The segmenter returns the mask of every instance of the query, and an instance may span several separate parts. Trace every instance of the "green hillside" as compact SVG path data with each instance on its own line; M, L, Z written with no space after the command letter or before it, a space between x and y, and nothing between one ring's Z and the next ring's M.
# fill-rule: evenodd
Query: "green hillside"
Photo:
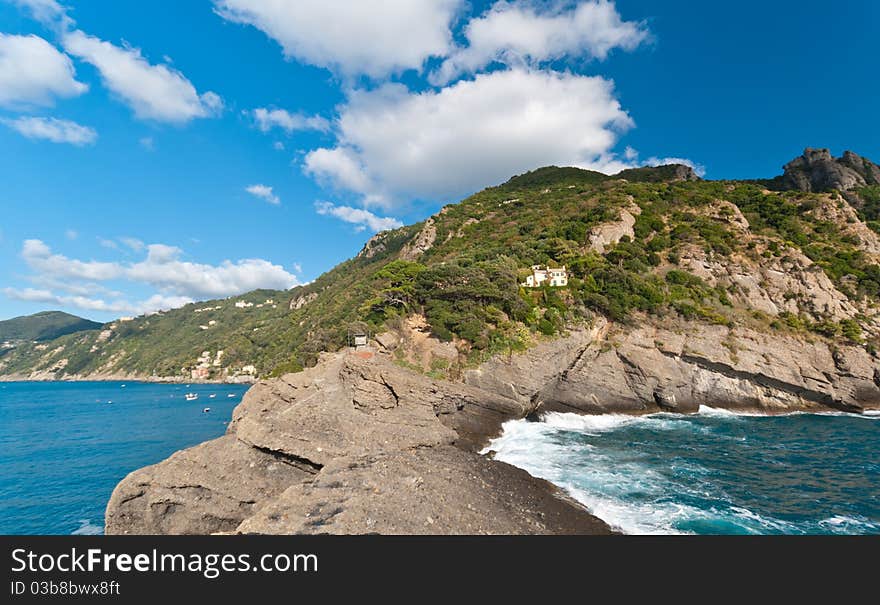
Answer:
M800 332L811 337L857 342L874 350L878 336L874 317L880 297L880 244L862 221L876 221L876 199L867 195L856 210L836 192L770 191L763 182L702 181L680 166L630 170L615 177L578 169L549 167L521 175L445 208L426 222L379 234L358 254L307 285L285 292L261 291L225 300L196 303L180 309L105 326L103 331L67 335L45 346L22 346L0 360L0 374L23 374L36 370L56 372L57 376L122 373L146 376L189 376L203 352L209 353L211 379L240 375L244 366L255 365L258 376L297 370L315 362L320 351L342 348L351 329L383 330L411 313L425 316L435 337L456 342L462 357L445 371L453 373L494 353L515 351L600 315L619 322L683 319ZM567 265L570 279L569 287L528 289L519 286L534 264ZM630 232L600 250L590 242L597 229L620 222L626 213L635 220ZM827 276L835 308L819 306L811 296L817 271ZM700 266L711 272L728 266L754 278L755 286L745 286L724 274L698 276ZM756 305L756 288L762 296L779 299L777 312ZM774 282L773 274L788 272L804 283Z
M0 322L0 342L9 341L45 341L54 339L67 334L100 328L102 324L58 311L46 311L27 316L18 317Z

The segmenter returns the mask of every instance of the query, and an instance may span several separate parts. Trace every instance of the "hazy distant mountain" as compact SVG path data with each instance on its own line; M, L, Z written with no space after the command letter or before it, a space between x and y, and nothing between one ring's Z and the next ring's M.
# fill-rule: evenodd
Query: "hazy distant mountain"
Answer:
M0 322L0 341L48 341L71 333L99 329L102 324L66 313L58 311L46 311L27 316L18 317Z

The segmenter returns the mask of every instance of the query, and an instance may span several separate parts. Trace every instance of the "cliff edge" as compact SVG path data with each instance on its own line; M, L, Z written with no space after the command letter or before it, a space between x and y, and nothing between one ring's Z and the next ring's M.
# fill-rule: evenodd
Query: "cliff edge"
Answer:
M255 384L235 411L226 436L177 453L162 463L133 472L116 487L106 510L107 534L202 534L222 532L283 534L298 533L367 534L608 534L609 528L550 484L516 468L479 455L473 450L506 419L523 417L533 410L530 404L467 385L431 380L396 366L387 356L349 352L323 355L315 368Z

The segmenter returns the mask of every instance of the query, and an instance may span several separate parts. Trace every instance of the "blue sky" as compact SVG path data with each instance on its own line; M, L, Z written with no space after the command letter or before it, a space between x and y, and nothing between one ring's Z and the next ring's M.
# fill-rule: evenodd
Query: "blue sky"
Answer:
M0 205L0 318L55 308L102 320L265 287L280 288L307 282L356 252L376 230L421 220L449 202L531 168L549 164L581 165L612 173L624 167L677 159L695 164L709 178L771 177L808 145L880 158L880 124L876 118L879 7L875 2L781 2L696 3L688 1L466 2L459 0L388 0L383 6L351 0L275 3L262 0L208 0L173 3L0 0L0 154L3 166Z

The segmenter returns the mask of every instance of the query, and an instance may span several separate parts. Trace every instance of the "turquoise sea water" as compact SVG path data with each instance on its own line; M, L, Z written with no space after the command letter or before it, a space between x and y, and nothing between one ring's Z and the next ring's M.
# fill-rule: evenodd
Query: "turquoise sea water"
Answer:
M664 413L641 417L550 414L541 422L515 421L506 424L504 434L487 448L497 451L496 457L558 484L613 526L627 533L880 533L880 416L862 417L845 414L800 414L772 417L742 416L705 408L700 414L684 417ZM117 383L0 383L0 534L42 534L101 533L106 502L117 482L132 470L160 461L175 451L223 435L232 410L248 387L238 385L174 385ZM183 397L188 391L200 394L199 400L188 402Z
M647 416L580 416L569 414L549 414L540 422L516 421L506 423L504 433L486 449L496 450L496 457L557 484L616 529L627 533L764 534L880 534L880 417L837 413L776 416L744 416L702 407L700 414L689 416L658 414Z
M175 385L128 382L38 383L0 383L0 534L84 534L102 532L105 506L114 487L129 472L160 461L176 451L222 435L231 416L231 412L248 387L240 385ZM185 401L186 392L199 393L197 401Z

